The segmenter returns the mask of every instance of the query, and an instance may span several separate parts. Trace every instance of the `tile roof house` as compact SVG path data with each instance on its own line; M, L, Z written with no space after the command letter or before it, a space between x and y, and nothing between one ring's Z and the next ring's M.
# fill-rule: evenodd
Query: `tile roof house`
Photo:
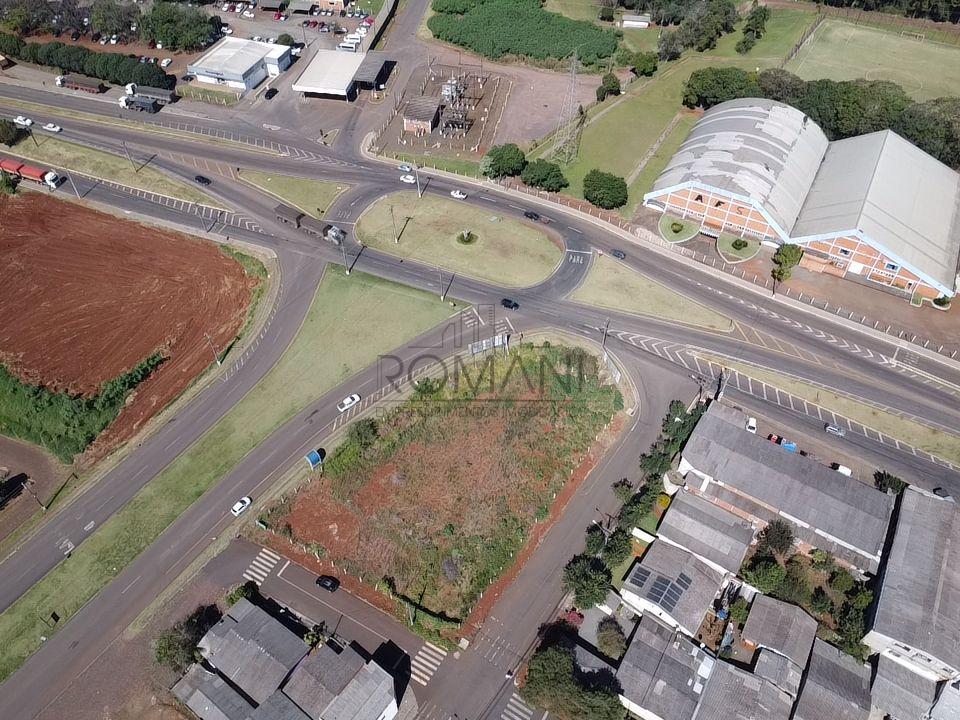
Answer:
M716 661L687 638L650 615L643 615L616 673L621 686L620 701L627 709L642 718L657 718L673 720L691 720L698 704L705 683L709 677Z
M723 575L698 559L689 552L663 541L655 541L631 571L621 590L621 596L625 603L639 614L651 613L668 625L677 629L689 636L693 637L725 582Z
M737 574L754 536L754 529L749 522L695 494L681 490L674 497L657 531L659 538L688 551L717 571Z
M243 598L198 643L206 663L192 665L184 677L174 686L173 691L201 720L393 720L398 711L393 677L374 662L367 662L352 646L344 649L329 642L308 654L309 647L281 623Z
M687 489L750 521L764 524L778 518L790 520L796 537L804 544L830 551L835 557L863 573L874 573L879 564L895 498L832 470L809 458L792 452L744 430L747 418L742 412L713 402L699 421L683 450L679 470L685 477Z
M757 595L751 607L747 621L743 628L742 637L745 644L756 649L754 673L772 682L792 697L796 697L804 670L807 664L817 631L817 621L800 608L764 595Z
M706 684L698 707L691 720L789 720L792 708L792 698L780 690L771 682L725 662L717 662Z
M862 664L818 638L814 643L805 679L796 706L793 720L867 720L871 706L870 681L871 671L869 666Z

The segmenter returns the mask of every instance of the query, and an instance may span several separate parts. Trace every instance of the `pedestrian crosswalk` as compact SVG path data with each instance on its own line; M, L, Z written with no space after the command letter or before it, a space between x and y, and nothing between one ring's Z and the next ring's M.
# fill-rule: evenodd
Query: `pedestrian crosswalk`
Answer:
M533 713L533 709L526 705L520 697L514 692L501 714L501 720L531 720Z
M445 650L427 641L420 649L414 657L411 666L411 678L422 685L426 686L447 655Z
M280 560L282 558L272 551L262 547L258 554L243 573L243 577L247 580L255 582L259 587L263 583Z

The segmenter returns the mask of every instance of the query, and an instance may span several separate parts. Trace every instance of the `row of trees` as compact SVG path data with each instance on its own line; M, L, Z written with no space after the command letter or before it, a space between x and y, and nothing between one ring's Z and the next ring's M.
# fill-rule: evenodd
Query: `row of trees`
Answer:
M15 35L0 33L0 53L25 62L57 68L66 73L78 73L119 85L135 83L151 87L172 88L177 80L152 63L139 63L137 59L118 53L100 53L75 45L67 45L58 41L43 43L25 42Z
M731 67L712 67L694 71L686 83L684 101L686 106L707 108L728 100L747 97L764 97L791 105L802 111L818 124L830 139L840 139L886 129L892 130L954 169L960 168L960 97L945 97L918 103L913 101L900 86L893 82L860 80L836 81L825 79L806 81L785 70L773 69L755 73Z
M519 176L526 185L543 189L552 192L556 192L568 186L568 182L558 164L542 159L527 161L524 152L516 145L511 143L491 147L481 162L481 171L485 176L496 179Z
M708 0L704 2L692 3L677 28L663 30L658 41L658 53L661 60L673 60L679 58L685 49L693 48L699 51L704 51L715 47L717 41L723 34L731 32L739 18L734 0Z
M878 11L896 14L914 18L927 18L932 20L956 23L960 22L960 5L954 0L825 0L825 4L836 7L844 7L857 8L869 11Z
M735 47L736 51L740 54L747 54L755 45L757 40L761 38L765 32L766 24L771 14L770 8L765 5L759 5L757 0L754 0L751 10L746 19L743 29L743 35Z

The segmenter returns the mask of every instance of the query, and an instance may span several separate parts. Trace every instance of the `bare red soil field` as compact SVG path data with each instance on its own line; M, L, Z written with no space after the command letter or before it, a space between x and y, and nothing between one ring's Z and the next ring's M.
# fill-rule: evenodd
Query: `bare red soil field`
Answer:
M241 266L211 243L126 220L34 192L15 197L0 197L0 267L4 268L0 297L0 362L24 382L71 394L96 395L104 382L123 374L157 351L167 360L133 392L122 412L85 453L86 461L101 457L136 433L148 419L181 393L213 360L206 333L219 351L226 347L242 328L256 279L247 276Z

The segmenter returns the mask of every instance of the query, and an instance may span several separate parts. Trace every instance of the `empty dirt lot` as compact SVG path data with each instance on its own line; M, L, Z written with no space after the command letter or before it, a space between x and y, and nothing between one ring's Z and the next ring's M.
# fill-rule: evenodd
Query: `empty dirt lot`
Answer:
M87 461L101 456L133 435L143 423L183 391L213 359L206 333L219 351L228 346L243 325L256 279L247 276L241 266L211 243L146 226L33 192L0 199L0 265L6 270L0 292L0 362L24 382L71 394L96 395L104 382L117 377L158 351L166 358L157 370L137 387L119 416L85 453Z

